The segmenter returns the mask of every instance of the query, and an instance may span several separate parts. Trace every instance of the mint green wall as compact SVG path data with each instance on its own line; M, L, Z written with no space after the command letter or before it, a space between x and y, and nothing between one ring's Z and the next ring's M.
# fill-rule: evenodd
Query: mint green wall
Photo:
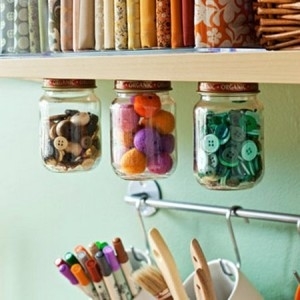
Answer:
M144 243L135 208L124 203L123 198L127 188L127 182L120 179L114 174L110 166L109 147L109 105L114 96L112 81L99 81L97 93L102 100L103 154L100 165L93 171L82 174L55 174L46 170L40 163L38 144L38 100L42 92L39 82L0 79L0 98L2 105L0 112L0 235L1 239L0 254L0 300L46 300L85 299L81 292L69 284L58 272L53 263L55 259L79 244L85 245L96 240L105 240L109 242L116 236L121 236L125 244L144 249ZM238 205L248 208L300 214L299 190L300 186L300 132L300 86L286 85L261 85L260 98L265 106L265 131L266 171L263 181L254 189L237 192L216 192L208 191L198 185L192 174L192 109L197 100L196 83L173 83L173 95L177 102L178 126L178 167L170 178L159 181L164 199L227 206ZM251 220L249 225L241 219L232 219L242 260L242 270L268 300L292 299L296 284L292 270L300 270L300 238L294 225ZM219 216L162 210L154 216L145 220L147 228L154 226L161 230L179 266L182 278L186 277L193 268L189 255L189 242L194 236L199 240L208 259L225 258L235 261L233 249L224 217Z

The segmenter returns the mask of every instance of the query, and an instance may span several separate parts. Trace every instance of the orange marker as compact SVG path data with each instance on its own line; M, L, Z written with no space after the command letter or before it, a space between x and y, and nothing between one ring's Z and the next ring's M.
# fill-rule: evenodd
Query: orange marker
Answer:
M88 278L81 265L79 264L75 264L71 266L71 271L72 273L78 281L80 285L81 288L86 295L90 297L94 300L99 300L99 297L97 292L91 281Z

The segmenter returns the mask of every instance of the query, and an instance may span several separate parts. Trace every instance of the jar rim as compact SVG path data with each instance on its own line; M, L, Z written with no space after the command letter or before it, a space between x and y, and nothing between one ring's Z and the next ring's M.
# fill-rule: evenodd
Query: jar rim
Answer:
M227 82L198 82L198 87L197 92L218 93L259 93L259 87L258 83L254 83L234 82L235 83Z
M73 89L92 88L96 88L96 80L92 79L64 79L48 78L44 78L43 81L43 88L46 89Z
M115 80L114 85L114 89L117 90L127 91L142 90L161 91L165 91L172 90L171 83L171 81L161 81L141 80Z

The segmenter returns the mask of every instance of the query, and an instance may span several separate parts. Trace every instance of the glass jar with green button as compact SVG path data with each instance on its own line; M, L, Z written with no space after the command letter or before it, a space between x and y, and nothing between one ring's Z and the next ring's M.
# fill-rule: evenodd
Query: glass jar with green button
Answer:
M100 101L93 91L96 86L95 80L77 79L44 79L43 84L44 93L39 102L40 112L40 144L41 154L44 166L51 171L65 173L77 171L86 171L92 169L98 164L101 154Z
M256 96L259 92L257 83L229 83L207 82L198 82L198 91L200 95L200 101L194 106L194 173L199 183L209 189L214 190L237 190L251 188L261 180L264 172L264 150L263 143L264 137L263 114L263 106Z

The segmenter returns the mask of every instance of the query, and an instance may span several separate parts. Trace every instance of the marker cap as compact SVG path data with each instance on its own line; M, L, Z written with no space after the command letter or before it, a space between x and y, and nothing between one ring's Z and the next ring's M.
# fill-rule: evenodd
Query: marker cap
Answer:
M76 264L75 264L71 266L71 271L81 285L84 286L88 285L90 282L87 276L81 266L82 265Z
M59 266L59 270L62 275L63 275L69 280L72 285L76 285L78 284L78 280L76 278L72 273L68 265L64 264L63 264Z
M120 269L120 265L115 255L113 248L110 246L106 246L103 250L103 252L113 272L114 271L118 271Z
M105 254L101 251L98 251L95 256L95 258L97 262L99 265L101 272L103 276L107 276L111 275L112 271L112 270L104 255Z
M113 241L113 245L117 255L118 262L121 264L126 263L129 259L124 247L122 241L119 237L116 237Z

